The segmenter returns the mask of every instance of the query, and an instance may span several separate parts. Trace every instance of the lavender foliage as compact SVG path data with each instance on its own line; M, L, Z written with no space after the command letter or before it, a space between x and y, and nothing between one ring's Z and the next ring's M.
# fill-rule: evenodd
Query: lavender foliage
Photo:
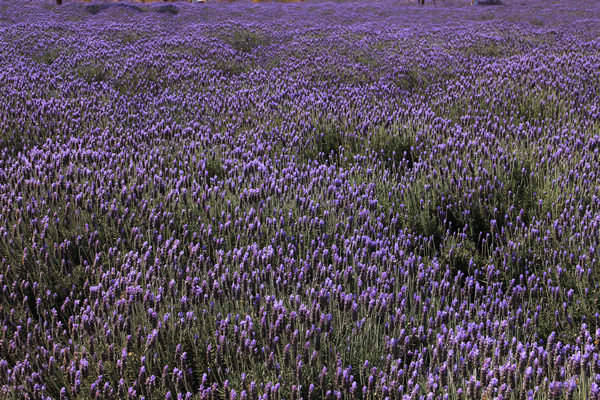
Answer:
M468 7L468 2L449 0L434 7L398 2L209 3L205 4L67 3L57 8L52 1L21 2L4 0L0 10L0 398L21 399L600 399L600 198L600 4L591 0L509 2L494 8Z

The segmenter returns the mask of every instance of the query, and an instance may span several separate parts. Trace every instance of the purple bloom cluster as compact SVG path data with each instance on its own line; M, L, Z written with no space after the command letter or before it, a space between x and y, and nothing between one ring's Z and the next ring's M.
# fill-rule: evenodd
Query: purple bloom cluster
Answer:
M51 0L27 3L11 0L0 2L0 398L25 399L600 399L600 38L600 5L594 0L568 0L552 5L540 0L491 8L469 7L457 0L429 7L393 2L224 3L160 5L121 2L120 6L70 2L57 8Z

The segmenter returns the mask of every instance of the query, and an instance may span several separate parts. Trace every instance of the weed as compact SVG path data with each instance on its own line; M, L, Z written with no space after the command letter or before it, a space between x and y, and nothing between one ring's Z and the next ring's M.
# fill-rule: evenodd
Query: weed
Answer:
M156 10L156 12L163 14L177 15L179 13L179 9L177 6L170 4L166 5L159 6Z
M225 170L222 164L219 159L213 158L211 158L207 160L206 166L206 170L208 174L208 178L216 178L217 180L221 180L224 178L225 174Z
M107 81L112 75L112 71L106 66L95 62L91 62L80 67L77 71L78 76L86 81L88 84Z
M387 135L384 133L377 133L371 137L371 148L377 155L381 157L386 164L388 168L394 167L398 167L406 163L406 168L412 168L414 161L415 161L414 150L415 143L413 137L405 137L393 135Z
M93 4L85 7L86 10L89 14L96 15L103 11L104 11L111 7L111 5L109 4Z
M61 56L63 52L61 48L54 47L42 52L41 53L40 55L36 57L36 60L41 62L47 65L51 65L52 64Z
M233 47L236 51L244 53L251 53L256 47L263 46L270 44L270 40L268 36L261 32L249 30L250 29L235 29L234 31L225 36L224 41Z

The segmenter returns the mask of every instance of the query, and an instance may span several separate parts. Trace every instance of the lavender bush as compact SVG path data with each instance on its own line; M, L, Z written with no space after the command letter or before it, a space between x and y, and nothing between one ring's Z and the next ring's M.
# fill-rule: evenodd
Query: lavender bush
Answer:
M600 19L600 6L593 0L507 2L503 7L481 8L450 0L436 7L394 2L214 3L203 4L67 3L57 8L51 0L26 3L8 0L0 1L0 398L15 399L600 399L600 234Z

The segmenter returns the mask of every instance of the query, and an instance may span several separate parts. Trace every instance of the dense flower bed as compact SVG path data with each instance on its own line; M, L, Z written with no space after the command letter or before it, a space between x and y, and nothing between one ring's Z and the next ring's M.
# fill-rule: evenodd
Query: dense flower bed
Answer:
M0 10L0 397L19 399L302 399L600 399L600 188L600 7L596 1L530 1L489 8L473 7L457 0L425 7L398 2L212 3L200 6L127 3L91 4L4 0Z

